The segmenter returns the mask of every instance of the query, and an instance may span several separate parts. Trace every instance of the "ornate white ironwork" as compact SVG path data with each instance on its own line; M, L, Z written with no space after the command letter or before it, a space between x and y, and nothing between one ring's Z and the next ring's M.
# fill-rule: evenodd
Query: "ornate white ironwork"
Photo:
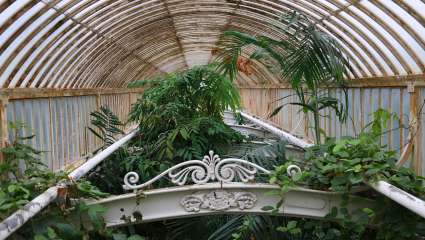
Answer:
M270 171L263 168L251 162L242 159L232 158L220 159L220 157L212 151L209 151L209 155L204 156L203 160L192 160L180 163L168 169L157 176L146 182L138 185L139 175L135 172L130 172L125 175L123 189L130 190L140 189L152 184L167 174L171 180L171 182L177 185L183 185L190 180L196 184L204 184L210 181L227 182L233 182L236 178L243 182L253 181L258 171L266 174L270 174ZM290 165L288 168L288 175L292 176L294 173L301 172L301 169L295 165Z
M198 212L202 209L207 209L215 211L223 211L227 210L231 208L239 208L240 210L249 209L253 208L256 204L257 198L255 194L248 192L228 192L224 190L216 190L210 192L206 194L195 194L184 196L180 202L184 209L188 212Z

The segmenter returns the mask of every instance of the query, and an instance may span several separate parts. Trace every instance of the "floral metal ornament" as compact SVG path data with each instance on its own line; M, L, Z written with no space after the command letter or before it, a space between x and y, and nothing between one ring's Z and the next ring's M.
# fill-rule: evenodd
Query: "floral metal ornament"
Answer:
M259 172L269 175L270 171L259 166L258 165L243 159L231 158L220 159L219 155L210 150L208 155L204 156L202 160L192 160L183 162L170 168L148 181L142 184L137 184L139 180L139 175L135 172L130 172L125 175L123 188L126 190L132 190L141 189L150 185L166 175L169 177L172 183L181 186L190 181L195 184L204 184L211 181L223 182L225 183L239 180L246 183L255 179L257 172ZM288 175L292 176L302 171L297 165L290 165L288 168Z
M188 195L183 197L180 203L187 212L198 212L202 209L217 211L223 211L227 210L231 208L239 208L240 210L249 209L253 208L256 204L257 198L254 193L246 192L228 192L224 190L217 190L204 194L198 194Z

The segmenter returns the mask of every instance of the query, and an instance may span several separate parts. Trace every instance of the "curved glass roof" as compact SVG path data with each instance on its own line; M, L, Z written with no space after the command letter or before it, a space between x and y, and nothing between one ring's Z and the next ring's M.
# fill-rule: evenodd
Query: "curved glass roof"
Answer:
M86 0L82 1L74 0L0 0L0 87L5 88L105 88L122 87L132 80L151 77L156 74L171 72L210 62L212 58L211 52L222 32L228 29L235 29L254 34L267 35L276 38L282 37L282 32L276 30L276 26L284 24L278 21L283 12L295 10L309 16L321 29L337 39L343 47L350 58L353 66L353 78L362 78L415 75L423 77L425 66L425 0L195 0ZM279 84L278 80L260 66L254 66L254 73L251 77L240 75L237 83L241 86L256 86L267 83Z

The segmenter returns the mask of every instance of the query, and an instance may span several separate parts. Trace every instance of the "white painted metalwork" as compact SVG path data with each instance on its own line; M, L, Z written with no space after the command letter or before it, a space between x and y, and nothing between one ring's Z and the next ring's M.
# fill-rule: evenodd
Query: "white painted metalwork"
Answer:
M56 186L53 186L48 189L28 203L23 207L11 215L2 222L0 224L0 239L5 239L18 229L30 219L37 214L43 209L57 198L57 190L64 185L60 183ZM72 180L71 182L76 181L102 161L110 155L116 150L135 136L138 130L134 128L131 132L104 150L97 154L92 158L69 174L68 178Z
M165 171L156 177L145 183L137 185L139 178L138 174L134 172L127 173L124 179L126 189L140 189L153 183L168 174L172 182L178 185L184 185L190 176L195 185L145 191L141 194L137 193L126 194L92 202L94 204L101 204L106 206L108 210L104 215L108 227L129 224L142 221L154 221L164 219L189 216L207 215L219 211L225 211L231 213L264 213L261 206L274 205L281 200L281 196L266 196L266 192L272 189L279 189L279 186L259 183L252 184L247 182L254 179L258 170L268 175L270 171L245 160L233 158L221 159L211 151L201 160L194 160L181 163ZM296 188L286 193L284 203L280 213L293 216L318 218L326 216L331 208L340 206L341 196L335 193L300 188ZM19 210L0 223L0 239L6 238L39 212L57 197L57 191L60 186L53 186L27 204ZM373 183L366 183L374 189L421 216L425 218L425 202L418 198L384 181ZM136 134L137 130L133 131L92 158L87 162L68 175L70 179L77 180L129 140ZM245 118L252 119L258 125L277 135L286 137L295 143L306 145L312 145L303 140L265 123L244 113ZM355 201L348 208L352 210L370 206L368 200L355 197ZM290 177L302 171L297 165L290 165L287 169L287 173ZM232 182L236 176L244 183ZM218 180L214 183L207 183L211 180Z
M214 190L207 193L186 195L181 199L180 203L187 212L198 212L202 209L208 209L217 211L221 211L236 207L241 210L254 208L257 200L257 196L250 192L229 192L225 190L221 189L219 190Z
M422 0L386 1L344 1L334 0L300 1L278 0L224 1L197 0L197 5L190 1L166 1L160 0L138 1L98 1L92 0L82 1L34 1L23 0L19 1L0 1L0 42L1 50L4 54L4 64L0 64L0 87L47 87L70 88L85 87L92 88L100 86L110 87L125 86L128 82L138 78L149 77L156 73L178 70L198 64L210 62L213 50L221 33L228 28L247 31L257 35L265 35L278 39L284 38L286 34L275 29L287 27L279 19L282 13L295 10L303 13L321 29L326 32L340 43L351 60L354 70L351 76L356 78L382 76L402 76L412 74L423 74L425 61L425 24L423 11L425 4ZM263 65L254 70L256 81L241 74L236 82L241 85L249 86L255 84L278 82L276 76L268 77L263 72L267 70ZM125 67L132 62L146 66L141 70ZM120 72L124 73L118 76L109 73ZM116 54L115 58L110 58L111 54ZM23 70L32 74L22 74Z
M425 219L425 201L422 200L384 181L379 181L377 182L366 182L364 183L370 186L377 191L410 210L421 216ZM303 148L308 147L313 145L290 134L283 131L263 121L248 114L241 112L242 116L250 121L279 136L293 144ZM289 166L288 169L289 172Z
M240 112L241 116L251 122L261 127L282 139L286 140L289 143L302 148L306 148L312 146L313 146L313 144L306 141L295 136L267 123L264 121L249 114L245 112Z
M378 181L373 183L371 181L367 184L377 191L396 202L400 204L408 209L424 218L425 218L425 203L423 200L416 197L384 181Z
M244 183L254 180L258 170L259 171L267 175L271 172L258 165L243 159L231 158L220 159L220 157L212 151L209 151L209 155L204 156L203 160L191 160L180 163L164 171L160 174L145 183L137 184L139 180L139 175L135 172L130 172L125 175L123 188L126 190L135 190L144 188L154 183L166 175L168 175L172 183L181 186L186 184L189 180L195 184L204 184L210 181L227 182L232 182L238 179ZM294 174L301 173L301 169L295 165L289 165L287 173L289 176L293 176Z
M266 194L271 191L281 189L278 185L259 183L242 183L238 182L224 183L214 182L198 185L190 185L148 190L110 197L98 200L87 200L86 204L101 204L106 210L103 216L107 227L110 227L170 219L218 214L272 214L261 209L265 206L276 206L283 196ZM293 188L288 192L284 194L284 202L276 214L281 214L288 216L314 218L324 218L333 207L339 207L341 203L341 195L337 193L314 190L303 188ZM351 201L348 206L349 212L359 209L372 206L373 201L355 196L350 196Z
M58 186L54 186L49 188L43 193L38 196L25 205L25 206L18 210L0 223L0 239L5 239L27 222L27 221L33 217L37 214L48 205L57 198L58 190Z

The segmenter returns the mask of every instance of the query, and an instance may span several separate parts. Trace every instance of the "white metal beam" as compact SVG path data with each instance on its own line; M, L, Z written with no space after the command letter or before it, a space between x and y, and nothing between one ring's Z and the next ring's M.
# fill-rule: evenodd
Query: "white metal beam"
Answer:
M215 182L199 185L192 185L149 190L115 196L96 201L87 201L88 204L99 204L103 206L107 209L103 215L107 227L112 227L132 224L170 219L217 214L245 214L249 213L262 214L272 214L269 212L263 211L261 207L268 206L275 206L281 200L281 196L270 196L266 194L272 190L279 190L279 186L270 184L258 183L223 183ZM339 207L341 202L341 195L336 193L300 188L294 188L284 195L284 203L277 214L296 217L319 218L325 217L333 207ZM366 207L370 207L372 203L370 200L353 196L348 208L352 211Z
M4 221L0 223L0 240L5 239L22 226L30 219L40 212L43 209L57 198L57 192L60 187L59 185L51 187L28 203L20 209L15 212L7 218ZM93 168L98 164L109 156L120 147L127 142L136 135L138 130L135 129L116 142L99 153L69 174L68 178L74 181L78 180L81 177Z
M379 181L375 182L364 182L373 188L373 189L389 198L422 217L425 218L425 201L414 196L402 190L391 184L384 181ZM313 145L302 139L296 137L288 133L269 124L258 118L256 118L246 113L242 112L241 111L241 115L245 118L268 131L286 140L290 143L298 146L304 148L312 146Z
M260 119L241 111L240 113L242 117L255 124L263 128L267 131L275 135L284 140L288 141L288 143L289 143L302 148L305 148L313 146L313 144L306 141L297 137L278 128Z

